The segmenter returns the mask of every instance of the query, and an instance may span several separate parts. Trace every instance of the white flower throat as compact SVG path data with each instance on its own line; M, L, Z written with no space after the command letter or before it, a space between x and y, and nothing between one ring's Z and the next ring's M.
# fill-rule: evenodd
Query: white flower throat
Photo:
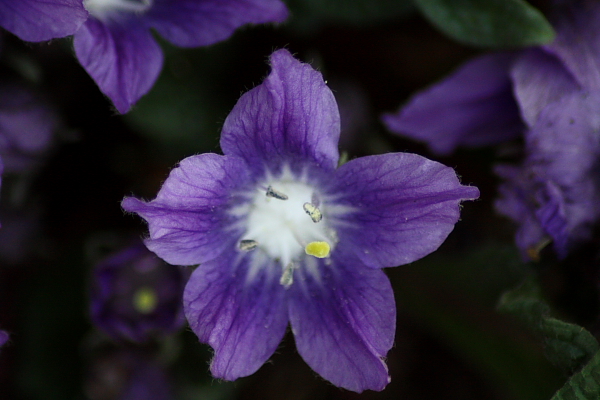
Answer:
M146 11L152 6L153 0L84 0L84 6L91 15L100 19L113 12L142 13Z
M239 244L240 249L246 251L265 251L269 257L280 262L283 269L280 283L287 288L293 283L293 269L300 267L299 263L303 257L311 257L324 258L328 257L332 248L336 243L336 233L327 224L324 206L321 202L318 193L308 184L289 179L270 180L268 185L260 187L252 199L248 212L246 231Z

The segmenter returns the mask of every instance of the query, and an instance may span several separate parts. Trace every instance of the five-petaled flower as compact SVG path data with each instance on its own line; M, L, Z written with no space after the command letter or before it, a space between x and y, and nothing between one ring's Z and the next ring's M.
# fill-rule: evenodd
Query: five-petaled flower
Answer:
M147 203L131 197L123 199L123 209L140 214L149 224L148 248L173 265L197 265L184 291L184 309L190 325L201 341L210 344L216 353L210 367L214 376L230 380L254 373L275 351L290 323L299 352L312 369L334 384L355 391L383 389L390 380L384 358L392 345L395 331L395 304L391 285L382 268L409 263L436 250L452 230L459 217L460 201L478 198L478 188L461 185L453 169L414 154L394 153L354 159L338 168L339 113L333 95L318 72L293 58L287 50L278 50L270 56L272 71L263 83L242 96L224 123L221 140L224 155L202 154L184 159L171 173L155 199Z

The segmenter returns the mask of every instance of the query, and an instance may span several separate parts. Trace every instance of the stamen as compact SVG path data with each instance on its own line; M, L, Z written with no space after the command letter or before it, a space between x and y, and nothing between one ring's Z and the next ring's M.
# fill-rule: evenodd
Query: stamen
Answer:
M330 246L327 242L321 241L316 242L311 242L306 245L305 250L306 254L311 255L318 258L324 258L328 256L330 252Z
M290 287L293 282L293 271L295 267L293 263L289 263L284 270L280 279L280 284L284 286L286 289Z
M239 244L239 249L245 251L249 251L253 250L258 246L258 242L254 240L241 240Z
M318 207L315 205L307 202L303 204L303 208L305 212L309 215L314 223L319 223L322 219L322 214Z
M266 196L281 200L288 200L288 196L282 193L275 190L270 186L269 185L266 192Z

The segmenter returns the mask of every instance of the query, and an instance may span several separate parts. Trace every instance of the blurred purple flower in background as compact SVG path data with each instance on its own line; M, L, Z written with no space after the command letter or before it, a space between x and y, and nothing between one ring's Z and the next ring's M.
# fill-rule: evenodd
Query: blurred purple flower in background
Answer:
M290 323L299 353L314 371L334 384L358 392L368 389L382 390L390 380L384 358L393 343L395 328L395 304L391 284L381 268L410 263L436 250L452 230L459 217L460 201L478 198L478 188L461 185L453 169L414 154L394 153L355 159L337 168L340 124L336 102L320 73L293 58L287 50L279 50L271 55L271 72L264 82L242 96L225 121L220 142L225 155L205 154L186 158L173 170L154 201L144 202L134 198L123 199L123 209L140 214L149 224L150 237L145 245L169 263L180 265L198 265L184 291L185 314L193 331L216 351L210 367L214 376L230 380L253 373L272 356Z
M181 300L185 284L189 274L179 267L168 265L147 250L143 244L139 242L102 261L94 268L90 310L92 320L95 325L114 338L136 342L143 342L153 338L172 333L181 328L184 323L183 308Z
M504 181L499 188L500 197L496 203L497 210L518 223L516 242L525 258L537 259L539 251L551 241L558 256L564 257L573 246L590 238L593 226L600 216L600 48L597 39L600 35L600 4L593 2L564 3L556 8L556 40L548 45L511 54L498 53L482 56L469 62L456 73L429 89L416 95L397 114L385 114L382 119L391 131L426 142L434 153L448 154L457 147L493 144L513 138L522 128L525 143L524 158L519 166L501 165L496 168L497 173ZM517 109L523 122L516 122Z
M174 398L168 373L165 367L155 359L150 352L140 348L118 347L111 348L104 345L94 351L98 353L92 361L87 376L85 387L86 398L90 400L105 400L109 399L130 400L170 400Z
M14 34L23 40L33 42L39 42L71 35L81 27L88 17L88 13L85 9L81 0L0 0L0 26Z
M8 341L9 337L8 333L4 331L0 330L0 347L1 347Z
M287 10L284 4L278 0L84 0L85 5L91 16L74 35L74 46L77 57L82 65L98 85L103 93L107 95L120 113L126 113L139 98L150 90L161 71L163 60L163 54L151 31L153 29L172 44L183 47L207 46L226 39L238 28L246 24L257 24L271 22L281 22L287 18Z
M0 153L5 165L5 171L11 173L28 171L37 166L41 162L51 146L53 135L59 124L59 119L55 111L41 96L21 85L3 83L5 84L0 84Z
M105 95L109 97L120 113L125 113L153 86L162 68L163 54L151 31L153 29L169 42L179 47L192 47L207 46L224 40L231 36L236 29L244 25L284 21L288 15L287 7L279 0L19 0L0 0L0 25L26 41L38 42L74 34L74 45L77 58Z

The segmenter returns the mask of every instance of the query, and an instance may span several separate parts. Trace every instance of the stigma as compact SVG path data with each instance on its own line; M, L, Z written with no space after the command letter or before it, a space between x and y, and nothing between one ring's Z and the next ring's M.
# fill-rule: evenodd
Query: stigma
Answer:
M238 248L242 251L263 252L282 268L280 283L287 288L293 283L293 273L295 269L302 268L306 263L302 261L307 257L321 259L329 257L336 244L336 233L331 227L327 217L327 203L322 201L321 195L316 188L300 179L296 179L288 172L284 172L279 179L269 179L264 184L258 185L256 191L249 199L249 204L244 210L247 217L245 224L245 233L241 238Z

